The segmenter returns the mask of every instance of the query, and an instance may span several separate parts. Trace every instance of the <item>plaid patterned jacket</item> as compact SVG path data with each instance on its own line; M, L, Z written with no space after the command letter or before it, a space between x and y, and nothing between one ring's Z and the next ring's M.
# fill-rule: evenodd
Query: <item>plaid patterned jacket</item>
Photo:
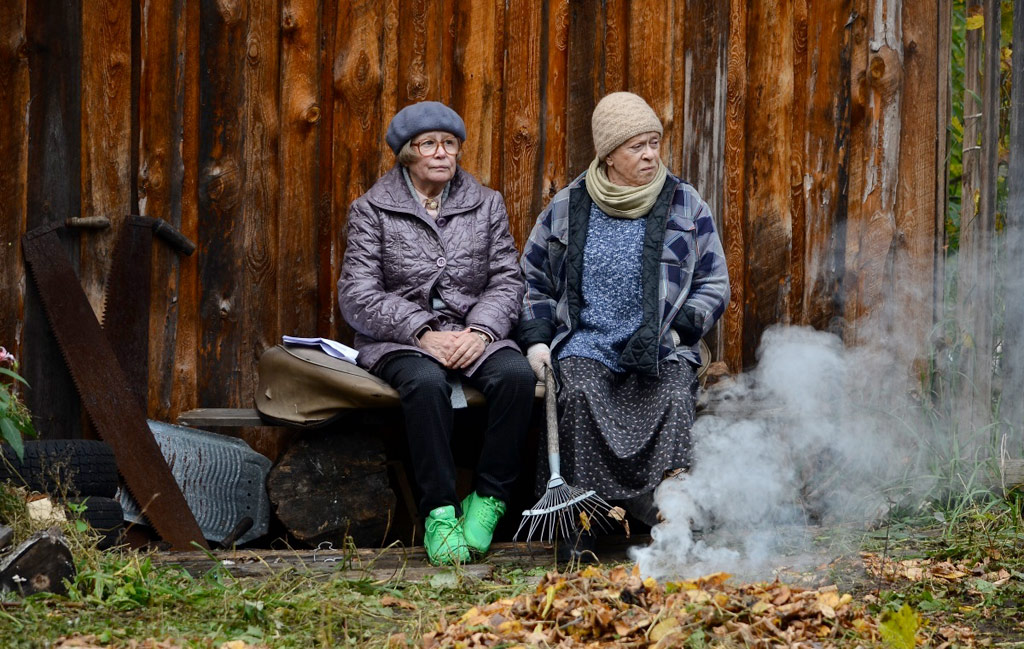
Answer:
M659 197L647 218L642 267L644 322L627 344L619 362L625 369L654 376L661 360L681 358L699 365L699 338L708 333L724 312L729 299L730 289L723 248L708 206L693 187L670 174ZM519 321L518 338L523 350L540 341L549 344L555 359L559 345L566 340L576 325L582 304L581 292L582 262L591 202L584 183L585 172L557 194L538 218L524 249L521 262L527 285ZM673 344L670 329L675 329L685 343L676 348Z

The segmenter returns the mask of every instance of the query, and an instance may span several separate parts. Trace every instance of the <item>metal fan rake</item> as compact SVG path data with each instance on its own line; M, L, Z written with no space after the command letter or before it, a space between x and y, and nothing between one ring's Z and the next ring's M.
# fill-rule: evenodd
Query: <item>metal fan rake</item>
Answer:
M560 473L560 463L557 418L556 388L552 369L547 367L545 379L545 397L548 458L550 473L545 492L533 508L523 511L521 524L513 538L519 541L519 535L526 529L524 541L528 542L536 537L539 541L552 541L558 531L561 539L572 539L575 529L596 525L608 531L606 520L611 506L593 490L586 490L568 485Z

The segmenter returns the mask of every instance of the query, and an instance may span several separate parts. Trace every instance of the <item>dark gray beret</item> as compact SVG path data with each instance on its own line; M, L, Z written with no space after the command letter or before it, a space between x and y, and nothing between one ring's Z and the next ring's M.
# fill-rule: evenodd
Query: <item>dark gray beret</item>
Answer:
M431 131L442 131L451 133L464 141L466 137L465 125L463 119L452 109L442 103L433 101L424 101L407 106L398 112L392 119L387 130L386 141L396 155L405 143L420 133Z

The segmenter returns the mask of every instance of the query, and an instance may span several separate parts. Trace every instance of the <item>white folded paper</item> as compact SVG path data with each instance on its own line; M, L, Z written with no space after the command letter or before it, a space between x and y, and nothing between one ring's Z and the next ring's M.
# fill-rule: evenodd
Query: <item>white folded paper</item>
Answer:
M358 353L355 349L336 341L324 338L308 338L283 335L281 340L286 344L319 347L323 352L335 358L347 361L355 364Z

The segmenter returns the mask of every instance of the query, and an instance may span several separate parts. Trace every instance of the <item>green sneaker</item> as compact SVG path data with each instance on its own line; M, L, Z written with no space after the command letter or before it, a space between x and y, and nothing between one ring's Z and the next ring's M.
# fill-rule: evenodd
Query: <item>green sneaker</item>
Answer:
M456 518L454 506L449 505L436 508L429 513L425 523L424 544L430 562L434 565L454 565L468 562L470 558L469 551L459 520Z
M470 549L481 554L486 553L491 545L493 534L499 520L506 510L506 503L494 497L479 496L474 490L462 501L463 519L463 532L467 543Z

